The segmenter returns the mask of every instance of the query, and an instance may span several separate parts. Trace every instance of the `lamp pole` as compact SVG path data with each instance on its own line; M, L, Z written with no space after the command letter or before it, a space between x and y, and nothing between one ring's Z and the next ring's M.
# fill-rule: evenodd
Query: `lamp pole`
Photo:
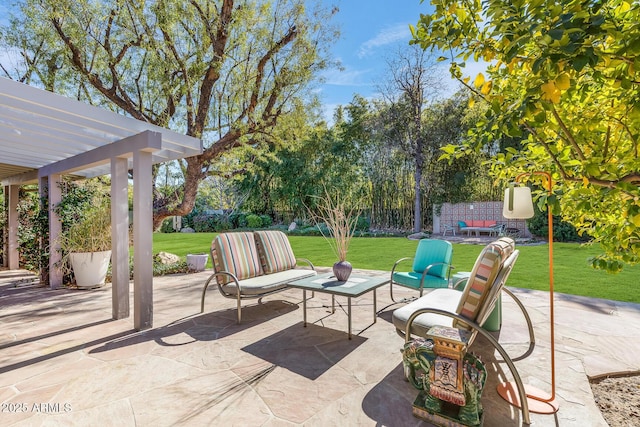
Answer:
M555 330L554 307L554 286L553 263L553 219L552 210L548 202L547 205L548 227L548 236L549 278L550 331L551 367L551 395L548 397L544 397L544 392L538 389L528 385L525 386L527 397L527 403L531 412L545 414L552 414L557 412L559 408L556 396L555 365ZM498 385L498 392L505 400L514 405L520 407L520 404L516 388L512 382L509 382ZM544 177L543 186L551 197L553 184L551 174L543 171L535 171L537 172L522 173L516 177L515 182L520 182L522 177L536 175Z

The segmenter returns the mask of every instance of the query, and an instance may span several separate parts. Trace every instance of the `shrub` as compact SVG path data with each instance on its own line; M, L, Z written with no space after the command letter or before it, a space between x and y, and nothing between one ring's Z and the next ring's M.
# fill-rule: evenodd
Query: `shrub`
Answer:
M262 227L271 227L273 223L273 221L270 215L264 214L262 215L260 215L260 217L262 221Z
M246 214L241 212L235 212L229 215L229 220L232 226L232 228L246 228L247 226Z
M160 228L160 232L163 233L172 233L176 231L173 227L173 219L171 218L166 218L162 223Z
M250 214L246 215L246 221L247 225L246 226L252 229L261 228L263 225L261 217L255 214Z
M216 219L214 215L199 214L193 217L192 220L192 228L197 232L213 232L216 227Z
M357 221L355 226L355 230L360 231L368 231L370 227L370 220L368 217L364 216L360 215L362 216L358 216Z

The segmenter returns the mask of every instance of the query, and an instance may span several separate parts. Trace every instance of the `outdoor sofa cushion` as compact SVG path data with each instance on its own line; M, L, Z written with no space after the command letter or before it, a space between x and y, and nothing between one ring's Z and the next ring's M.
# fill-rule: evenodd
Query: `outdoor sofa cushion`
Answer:
M261 276L258 276L238 281L241 288L241 294L246 296L253 295L259 295L272 292L279 289L284 289L289 282L300 279L316 275L316 271L309 269L292 269ZM237 290L235 283L232 281L224 287L225 292L236 296Z
M496 221L492 220L468 220L466 221L459 221L458 223L460 228L471 227L482 227L487 228L492 227L496 225Z
M246 279L262 275L263 271L260 263L257 249L253 233L249 232L234 232L232 233L221 233L212 242L214 269L218 272L225 271L234 274L238 280ZM226 275L218 275L216 281L220 284L226 284L232 279Z
M261 264L264 274L269 274L292 269L296 267L296 259L288 239L286 235L282 232L277 230L270 230L266 231L255 231L254 235L260 259Z

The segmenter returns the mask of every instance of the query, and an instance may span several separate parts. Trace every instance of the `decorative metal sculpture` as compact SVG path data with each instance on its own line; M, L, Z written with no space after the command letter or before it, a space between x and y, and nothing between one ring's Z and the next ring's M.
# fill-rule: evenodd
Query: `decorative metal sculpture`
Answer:
M402 351L405 376L414 387L420 391L413 405L413 415L439 426L482 426L482 414L483 410L480 399L486 378L486 370L483 363L474 355L466 352L470 332L448 327L437 326L430 329L426 339L418 338L407 343Z

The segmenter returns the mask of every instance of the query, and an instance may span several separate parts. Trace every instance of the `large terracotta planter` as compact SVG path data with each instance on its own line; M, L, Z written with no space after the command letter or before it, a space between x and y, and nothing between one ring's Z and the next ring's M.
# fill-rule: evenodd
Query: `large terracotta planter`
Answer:
M69 255L71 264L75 278L78 289L90 289L104 286L112 252L110 251L94 252L72 253Z

